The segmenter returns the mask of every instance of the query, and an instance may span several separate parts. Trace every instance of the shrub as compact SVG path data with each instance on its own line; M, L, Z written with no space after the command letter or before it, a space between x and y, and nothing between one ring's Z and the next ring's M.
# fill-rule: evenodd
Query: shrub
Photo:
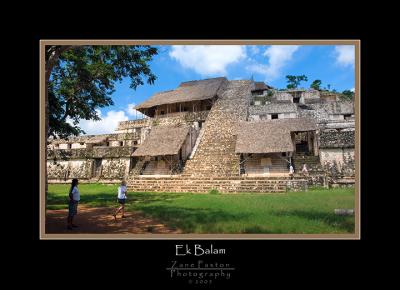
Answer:
M208 193L211 194L220 194L220 192L216 189L210 189Z

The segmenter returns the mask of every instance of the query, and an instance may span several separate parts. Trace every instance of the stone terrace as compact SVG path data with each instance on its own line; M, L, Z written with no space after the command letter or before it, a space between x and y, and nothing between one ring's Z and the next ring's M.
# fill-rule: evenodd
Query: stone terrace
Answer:
M222 193L238 193L243 192L252 193L276 193L290 191L307 190L307 180L297 177L291 180L287 177L270 177L267 179L264 177L221 177L217 178L201 177L194 178L186 176L175 176L166 177L166 176L159 177L155 176L143 176L137 177L128 181L128 187L130 191L141 192L183 192L206 193L213 189L215 189Z

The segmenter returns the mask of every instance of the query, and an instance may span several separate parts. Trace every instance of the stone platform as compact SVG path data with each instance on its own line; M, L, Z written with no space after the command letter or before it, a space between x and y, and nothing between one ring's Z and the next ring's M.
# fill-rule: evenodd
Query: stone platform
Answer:
M197 178L181 176L175 176L152 176L139 176L129 180L128 183L128 190L136 192L183 192L206 193L213 189L215 189L222 193L283 193L289 191L307 190L307 180L300 178L291 179L283 177L259 177L229 177L203 178L199 177Z

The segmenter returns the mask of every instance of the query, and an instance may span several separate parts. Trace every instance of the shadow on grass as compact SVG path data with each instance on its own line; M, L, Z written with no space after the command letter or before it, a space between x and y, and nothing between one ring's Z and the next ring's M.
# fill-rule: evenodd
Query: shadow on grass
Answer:
M169 201L176 198L183 196L181 193L166 193L154 194L144 193L138 192L140 193L128 193L128 201L136 201L142 203L148 203L160 201ZM89 194L81 193L81 203L89 203L103 201L111 201L113 202L117 200L117 193L111 193L99 192L101 193ZM57 204L68 203L69 198L67 193L65 196L56 195L50 192L47 199L49 204Z
M95 194L90 194L84 195L86 194L81 194L81 199L80 203L89 203L93 202L110 201L115 201L117 197L116 196L115 194L105 193L97 193ZM50 193L49 194L47 200L49 205L64 204L68 204L69 198L68 193L64 196L55 196Z
M335 215L332 211L332 213L323 212L312 210L307 211L303 210L294 210L290 211L282 211L278 213L275 213L275 215L280 216L286 216L298 217L310 220L311 221L321 221L327 225L331 227L336 228L349 233L354 233L355 227L355 221L354 217L345 216L341 216Z
M184 233L221 233L224 231L218 225L219 222L232 222L248 218L249 214L232 214L219 210L196 208L189 208L173 207L166 205L153 205L151 206L139 207L135 209L142 211L146 215L156 218L167 224L169 227L181 229ZM260 232L266 233L260 227Z
M184 195L184 193L162 193L152 194L141 192L138 192L134 193L128 193L128 199L129 201L138 203L142 204L146 204L154 202L170 202L177 198L185 196Z

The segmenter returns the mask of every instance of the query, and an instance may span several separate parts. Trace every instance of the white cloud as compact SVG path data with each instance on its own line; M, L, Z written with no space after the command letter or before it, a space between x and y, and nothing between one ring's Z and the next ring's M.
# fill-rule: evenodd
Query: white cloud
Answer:
M300 46L296 45L272 45L267 48L263 54L265 56L269 59L267 64L262 64L258 63L250 65L247 68L249 71L265 75L265 80L270 81L279 77L281 72L283 68L292 58L293 54L297 51Z
M355 47L352 45L338 45L340 46L335 46L335 49L334 54L336 58L336 62L337 64L345 67L350 66L354 66L355 56Z
M128 115L136 118L137 117L139 119L143 118L144 115L140 112L134 109L134 107L137 105L134 103L130 104L128 104L128 106L126 110L126 111Z
M351 88L350 91L355 92L355 88Z
M251 53L254 54L258 54L260 51L259 47L256 45L250 45L249 48Z
M185 68L192 69L203 76L220 74L222 75L226 75L226 69L229 64L235 63L246 57L246 51L244 46L232 45L177 45L172 47L169 53L170 57L176 60Z
M126 116L124 111L108 111L106 116L102 116L101 110L96 109L97 112L101 120L97 121L89 120L83 120L85 119L80 120L79 125L80 128L85 131L85 133L89 135L104 134L114 133L117 128L120 121L127 121L129 116ZM72 124L72 120L67 120L67 122Z
M104 117L101 111L97 108L96 111L101 120L97 121L80 119L78 126L83 130L84 130L87 135L106 134L113 133L117 128L120 121L125 121L135 119L140 119L144 117L144 115L138 111L133 108L136 106L135 102L127 105L126 109L117 111L113 110L107 112L107 113ZM73 124L71 119L67 118L67 123Z

